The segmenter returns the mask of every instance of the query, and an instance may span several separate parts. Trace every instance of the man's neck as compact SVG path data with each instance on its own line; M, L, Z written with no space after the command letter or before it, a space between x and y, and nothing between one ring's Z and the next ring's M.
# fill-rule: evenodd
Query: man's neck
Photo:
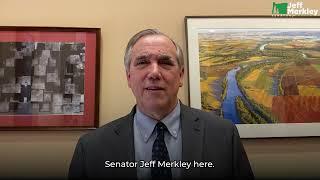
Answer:
M138 110L147 116L155 120L159 121L161 120L173 111L178 104L178 99L176 103L176 104L173 105L168 108L169 107L161 107L150 109L152 108L147 108L139 107L141 106L137 105Z

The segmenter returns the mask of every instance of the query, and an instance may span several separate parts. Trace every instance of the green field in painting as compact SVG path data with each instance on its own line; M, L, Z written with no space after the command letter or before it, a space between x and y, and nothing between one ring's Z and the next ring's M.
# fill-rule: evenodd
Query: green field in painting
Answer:
M312 65L319 73L320 71L320 64L314 64Z

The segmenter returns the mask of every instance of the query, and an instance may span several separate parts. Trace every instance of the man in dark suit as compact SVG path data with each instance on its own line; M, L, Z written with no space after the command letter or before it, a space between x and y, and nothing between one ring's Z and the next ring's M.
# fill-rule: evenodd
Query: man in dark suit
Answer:
M213 113L205 112L185 106L179 101L177 96L179 88L183 85L184 69L184 61L181 49L171 38L155 29L148 29L139 32L131 38L126 49L124 61L128 83L136 99L136 105L128 115L113 121L81 137L76 147L69 169L69 178L111 178L166 179L201 178L253 179L252 171L236 127L230 122L222 119Z

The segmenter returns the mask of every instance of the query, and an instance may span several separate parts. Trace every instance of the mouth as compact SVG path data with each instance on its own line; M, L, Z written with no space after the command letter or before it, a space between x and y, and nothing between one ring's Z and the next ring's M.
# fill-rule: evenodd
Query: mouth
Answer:
M157 86L151 86L144 88L148 91L160 91L164 90L164 88Z

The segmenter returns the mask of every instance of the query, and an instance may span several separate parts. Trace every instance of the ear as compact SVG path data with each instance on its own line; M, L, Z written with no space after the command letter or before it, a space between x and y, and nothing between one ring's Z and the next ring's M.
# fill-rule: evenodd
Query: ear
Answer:
M184 76L184 67L182 67L180 71L180 78L179 87L182 87L183 86Z
M131 85L130 80L131 76L130 72L126 70L126 76L129 89L130 87L131 89Z

